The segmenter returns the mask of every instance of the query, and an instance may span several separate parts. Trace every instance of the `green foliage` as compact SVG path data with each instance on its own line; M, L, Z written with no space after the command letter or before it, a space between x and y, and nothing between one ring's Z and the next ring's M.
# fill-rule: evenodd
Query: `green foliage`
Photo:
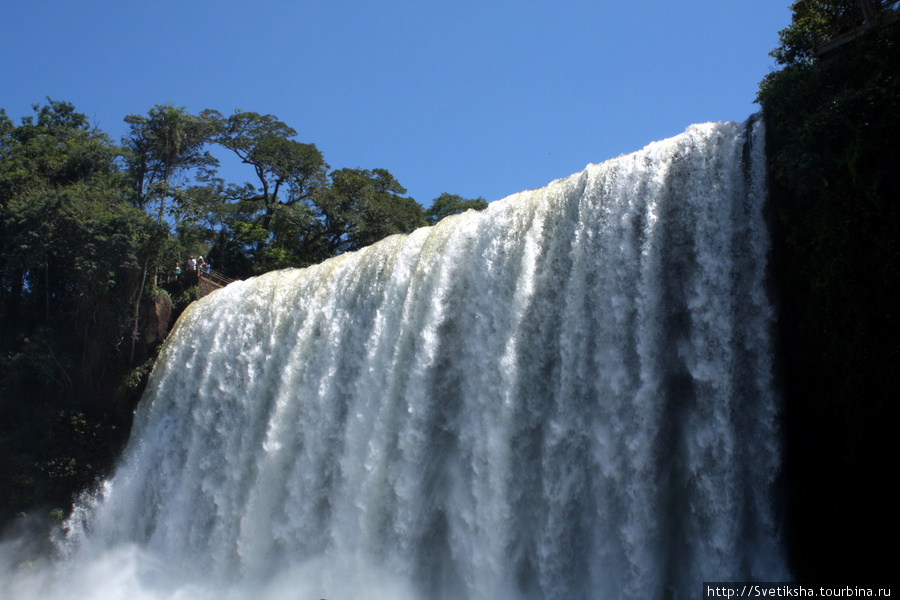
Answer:
M314 208L320 220L320 229L317 234L324 253L333 255L362 248L390 235L398 233L408 233L419 227L426 225L421 206L412 199L403 197L406 191L387 170L340 169L331 173L331 186L313 197Z
M255 179L253 183L218 185L216 213L224 231L218 235L210 253L229 275L240 277L279 268L311 265L340 253L361 248L394 233L407 233L424 224L421 205L403 195L406 191L387 170L339 169L330 173L322 155L315 145L294 141L295 130L273 116L238 110L228 118L208 109L202 116L216 126L212 141L232 152L251 168Z
M792 24L779 32L779 47L770 53L780 65L792 65L809 63L813 60L815 47L835 34L836 26L840 21L859 11L859 0L797 0L791 5L792 15Z
M445 192L437 198L433 200L431 207L425 211L424 216L429 224L433 225L448 216L462 213L468 210L480 211L485 209L488 204L482 197L473 200L464 198L458 195L449 194Z
M4 152L0 167L0 283L0 327L2 348L7 351L16 347L15 340L40 327L53 329L56 338L45 343L46 351L59 356L82 353L70 362L80 365L76 373L66 373L63 380L88 387L106 358L104 349L122 333L122 300L134 295L133 276L138 260L135 243L154 236L154 227L143 213L130 207L123 192L123 180L116 171L115 150L106 136L87 128L85 119L72 111L71 105L52 102L49 106L35 108L38 119L25 118L21 127L7 127L2 144Z
M197 169L204 176L219 163L204 149L214 129L213 123L208 119L188 114L185 109L168 104L154 106L146 115L129 115L124 119L129 125L129 133L122 139L125 151L125 163L133 184L133 202L138 208L145 209L152 201L158 204L157 216L160 222L165 215L166 199L176 197L175 190L168 184L177 173Z
M66 497L89 482L111 457L109 450L87 445L85 436L69 434L84 422L60 415L60 408L83 415L96 413L102 423L123 366L121 342L128 329L128 303L136 292L136 274L142 242L154 238L157 229L147 215L129 205L124 177L117 171L117 151L106 135L88 127L86 118L67 103L48 100L47 106L34 106L35 116L24 118L18 127L0 113L0 414L0 450L8 459L0 474L0 488L8 491L0 517L31 501L63 505ZM67 446L70 442L81 448L75 453Z
M258 187L231 188L234 194L241 202L257 203L261 206L253 210L263 210L269 218L278 203L292 204L307 198L317 189L325 185L328 166L315 145L298 142L291 139L297 132L273 116L238 110L230 117L224 118L217 111L207 110L202 114L215 126L214 142L231 151L246 164L252 166Z
M890 408L900 396L900 317L896 310L896 290L900 288L900 207L896 191L900 185L900 174L894 141L900 136L900 27L893 25L873 30L819 59L793 53L804 46L795 41L781 49L786 67L763 80L759 96L765 113L775 248L774 274L779 295L781 348L786 394L788 496L790 501L791 553L796 571L805 580L842 576L877 576L894 567L872 539L894 507L884 488L884 476L892 467ZM857 549L850 557L845 549Z
M155 356L149 358L141 364L128 371L123 377L121 381L120 388L122 395L128 396L132 396L143 391L143 388L152 369L155 361ZM196 287L190 289L195 290L193 296L186 304L196 298Z
M109 469L130 428L133 410L152 368L157 342L145 337L156 300L167 295L176 314L198 297L199 288L185 276L187 256L207 255L224 275L238 278L280 268L306 266L428 224L422 208L387 169L330 169L316 145L296 141L296 131L273 116L238 110L228 118L210 109L197 116L170 104L153 106L145 115L127 115L128 132L118 148L69 103L49 100L16 125L0 108L0 454L0 522L35 505L60 507ZM231 183L216 177L217 162L209 150L217 146L235 154L249 169L251 182ZM433 219L485 204L445 194L429 214Z
M129 115L124 119L130 126L129 134L123 139L126 166L132 182L134 205L143 210L155 210L157 227L163 228L165 216L176 219L176 229L182 225L177 218L197 213L191 202L204 196L195 191L188 193L170 182L177 175L196 170L199 180L209 180L214 174L213 168L219 163L204 149L215 130L215 122L206 116L199 117L188 114L185 109L166 104L153 107L146 116ZM158 269L167 257L171 262L171 256L166 256L169 228L166 224L155 239L145 238L146 243L142 244L140 285L133 300L131 340L129 362L134 362L140 327L141 304L150 271Z
M17 422L15 429L0 427L0 444L4 451L4 460L0 465L0 480L3 484L4 494L0 499L0 516L5 520L14 513L38 504L53 506L69 506L71 495L92 485L96 478L107 473L124 440L123 431L108 416L71 409L31 411L28 419ZM54 512L60 517L63 511L57 508Z
M198 286L189 286L176 300L176 304L181 306L185 306L189 304L195 300L199 297L199 290Z
M897 9L898 2L894 0L796 0L790 7L792 11L792 24L779 32L779 46L770 53L780 65L793 66L813 63L816 57L817 50L832 40L853 33L860 28L873 27L885 20L885 16Z

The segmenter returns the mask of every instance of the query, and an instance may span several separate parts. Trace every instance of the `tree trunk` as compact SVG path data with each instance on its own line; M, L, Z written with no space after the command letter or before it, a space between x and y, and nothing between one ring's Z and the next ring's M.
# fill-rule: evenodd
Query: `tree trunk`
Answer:
M147 275L149 267L149 256L145 261L142 271L142 275L141 282L134 305L133 327L132 331L130 352L129 359L129 365L133 365L135 352L136 341L139 331L139 325L140 307L141 301L145 287Z

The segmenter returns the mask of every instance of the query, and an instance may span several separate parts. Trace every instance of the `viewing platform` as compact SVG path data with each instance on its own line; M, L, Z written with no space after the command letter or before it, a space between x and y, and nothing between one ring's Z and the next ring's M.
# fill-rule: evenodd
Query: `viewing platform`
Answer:
M157 276L157 285L165 289L171 294L178 294L195 285L198 290L197 299L201 298L216 290L226 286L236 280L228 277L221 273L212 269L200 269L196 271L187 271L177 275L171 274Z
M202 270L198 272L198 279L197 283L199 291L198 294L198 299L203 297L214 291L227 285L235 281L214 270L211 269L207 271Z
M870 0L860 0L860 10L853 13L836 22L826 38L814 46L814 55L819 58L840 47L854 40L868 31L874 28L886 26L897 22L900 18L900 0L893 0L881 3L874 3Z

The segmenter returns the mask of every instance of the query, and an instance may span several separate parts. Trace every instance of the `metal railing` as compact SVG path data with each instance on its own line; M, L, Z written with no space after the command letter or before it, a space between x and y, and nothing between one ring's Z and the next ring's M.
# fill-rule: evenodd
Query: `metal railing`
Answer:
M230 278L219 272L212 269L206 269L202 268L198 270L198 278L206 279L218 287L223 287L235 281L236 280Z
M179 282L189 283L198 283L201 279L217 287L223 287L237 280L228 277L220 272L211 269L199 268L197 270L191 271L183 271L178 274L173 272L165 273L161 272L157 274L157 285L162 286Z
M859 9L834 22L827 35L814 45L814 54L819 57L855 39L870 29L896 22L900 17L900 0L893 0L872 4L866 4L871 0L861 0Z

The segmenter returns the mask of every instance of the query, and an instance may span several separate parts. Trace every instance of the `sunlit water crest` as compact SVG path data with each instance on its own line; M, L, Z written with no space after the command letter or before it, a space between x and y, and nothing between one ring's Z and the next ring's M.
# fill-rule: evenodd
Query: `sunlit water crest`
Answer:
M137 415L132 440L115 475L67 521L56 583L43 583L41 598L329 598L540 599L698 597L702 581L785 578L784 559L774 515L773 481L779 469L778 401L772 382L770 332L774 315L766 294L765 172L761 121L708 124L531 191L494 203L483 213L470 212L304 270L280 271L231 285L193 305L170 336Z

